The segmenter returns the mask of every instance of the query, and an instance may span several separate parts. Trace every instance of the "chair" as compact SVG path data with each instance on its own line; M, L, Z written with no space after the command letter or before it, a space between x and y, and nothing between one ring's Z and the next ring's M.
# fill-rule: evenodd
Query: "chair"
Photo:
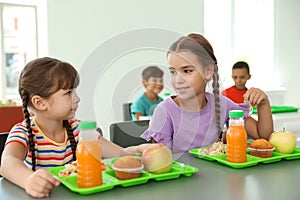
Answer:
M8 132L4 133L0 133L0 167L1 165L2 151L3 153L5 143L8 136Z
M132 103L124 103L123 106L123 120L126 121L130 121L132 120L131 113L131 107Z
M150 142L152 141L148 142L139 136L149 127L149 120L142 120L140 121L130 121L120 122L114 123L110 125L110 140L116 144L123 147L133 146L145 143L152 143Z
M8 136L8 134L10 130L15 124L24 120L24 118L23 111L21 106L0 106L0 164L1 166L2 151L3 153L5 143ZM0 176L1 178L1 174Z
M0 133L5 132L9 132L10 130L16 123L21 122L24 120L24 116L22 107L20 106L0 106Z

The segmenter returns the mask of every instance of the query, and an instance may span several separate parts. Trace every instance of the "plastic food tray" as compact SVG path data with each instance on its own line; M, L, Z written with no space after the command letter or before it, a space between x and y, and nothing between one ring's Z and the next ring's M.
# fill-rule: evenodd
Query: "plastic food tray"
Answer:
M116 178L114 170L112 168L112 163L119 158L114 158L112 159L108 159L102 160L106 165L109 169L102 172L103 184L99 186L88 188L78 188L77 181L77 176L72 176L62 177L57 175L61 170L65 168L64 166L56 167L49 169L49 172L63 184L73 192L77 192L81 194L90 194L110 190L117 186L127 187L146 183L150 180L160 181L178 178L182 175L188 177L195 173L199 171L198 168L194 167L178 162L173 162L172 166L170 171L165 173L160 174L156 174L150 173L142 169L142 173L141 177L127 180L120 180Z
M206 155L198 153L199 150L204 148L196 148L191 150L190 149L189 153L194 155L195 157L206 160L211 161L217 161L217 162L228 166L234 168L244 168L254 166L259 164L260 163L264 163L264 164L268 163L272 163L280 161L283 159L287 160L300 159L300 148L295 148L293 153L289 154L284 154L276 152L272 152L272 157L267 158L263 158L255 156L250 155L249 149L247 152L247 162L243 163L234 163L226 161L226 154L222 154L213 156Z
M277 106L273 105L275 106L271 106L271 112L274 113L279 113L294 112L298 112L298 108L297 107L289 106ZM253 107L253 114L257 114L257 108L255 107Z

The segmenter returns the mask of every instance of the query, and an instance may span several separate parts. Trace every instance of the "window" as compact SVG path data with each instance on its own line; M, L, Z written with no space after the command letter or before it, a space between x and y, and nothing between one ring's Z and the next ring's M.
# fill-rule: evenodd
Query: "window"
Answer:
M224 89L234 84L231 78L231 69L233 64L240 60L247 61L250 67L251 78L247 84L248 87L253 86L260 87L263 89L270 89L278 87L280 83L277 85L273 85L276 83L265 81L277 75L273 74L274 52L274 4L273 0L225 0L221 1L217 0L205 0L204 7L205 11L204 18L205 27L204 28L205 35L212 44L219 64L220 74Z
M38 31L37 27L38 22L37 17L38 13L37 8L38 3L34 1L27 1L16 0L12 1L5 1L5 3L0 2L0 19L1 23L0 30L0 59L1 63L0 78L1 85L0 94L0 100L4 101L10 100L19 101L18 86L18 80L20 73L27 62L38 57L39 53L38 42Z

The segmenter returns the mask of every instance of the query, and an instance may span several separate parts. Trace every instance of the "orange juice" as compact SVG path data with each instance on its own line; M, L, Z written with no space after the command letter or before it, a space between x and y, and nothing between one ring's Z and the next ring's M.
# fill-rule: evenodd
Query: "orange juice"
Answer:
M226 135L227 144L226 151L226 160L230 162L236 163L240 163L247 162L247 152L246 154L247 146L247 134L244 127L243 112L244 111L233 110L229 112L230 119L229 124L229 128Z
M85 121L79 123L79 127L80 131L79 136L79 140L76 151L78 176L77 183L79 188L87 188L102 185L102 174L103 166L101 161L102 155L100 146L98 140L98 135L96 131L96 122L83 122Z
M97 151L95 153L99 155L100 154L101 156L101 151L99 147L99 143L96 141L85 141L87 142L80 141L77 147L76 155L77 159L78 177L77 183L79 188L84 188L93 187L97 186L102 185L102 169L103 167L101 161L90 152L87 150L86 146L90 146L87 148L93 149L93 151Z

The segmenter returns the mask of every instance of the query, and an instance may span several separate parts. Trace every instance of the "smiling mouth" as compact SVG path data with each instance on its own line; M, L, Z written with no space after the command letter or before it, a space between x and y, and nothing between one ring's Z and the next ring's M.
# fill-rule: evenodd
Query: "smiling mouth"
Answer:
M175 89L180 93L182 93L190 87L179 87Z

